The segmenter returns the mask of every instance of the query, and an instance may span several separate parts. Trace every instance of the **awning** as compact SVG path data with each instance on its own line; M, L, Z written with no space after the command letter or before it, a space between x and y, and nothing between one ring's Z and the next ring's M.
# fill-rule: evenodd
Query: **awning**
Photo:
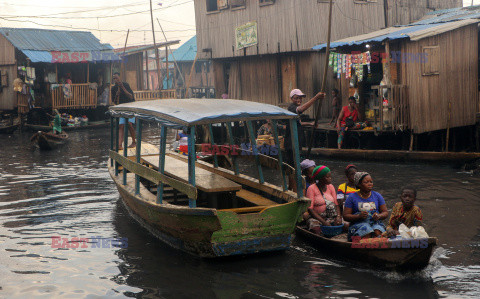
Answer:
M391 40L404 39L408 38L412 41L417 41L429 37L451 31L462 27L480 22L478 19L466 19L468 20L463 20L444 23L431 24L415 25L395 27L391 27L377 31L340 40L331 43L330 47L335 48L349 46L357 46L369 43L378 42L382 42L386 40ZM312 47L315 50L321 50L326 48L326 43Z
M50 51L28 50L21 50L21 52L25 54L30 61L35 63L39 62L48 63L68 63L103 62L120 61L121 59L118 54L114 53L113 50L97 51Z
M168 99L166 100L157 100L133 102L110 107L109 113L114 116L119 117L130 117L134 116L143 119L159 122L168 126L182 125L187 126L249 120L284 119L289 119L296 118L298 115L287 110L272 105L240 100L208 99Z

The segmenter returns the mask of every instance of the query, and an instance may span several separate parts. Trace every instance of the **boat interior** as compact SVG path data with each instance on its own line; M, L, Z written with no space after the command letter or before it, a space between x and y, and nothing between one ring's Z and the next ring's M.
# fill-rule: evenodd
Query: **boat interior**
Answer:
M282 188L268 183L259 184L257 180L247 175L241 174L235 175L233 171L228 168L229 162L218 163L223 166L215 168L212 159L198 159L196 163L195 177L198 194L195 206L202 208L210 208L220 210L228 210L239 214L248 213L258 213L270 207L296 200L296 194L291 191L283 192ZM175 152L167 151L165 158L164 174L172 178L184 182L188 182L188 158ZM142 140L142 147L141 164L155 170L159 169L159 148ZM188 195L164 183L163 196L163 201L169 204L180 206L189 206L189 200ZM141 188L149 192L156 197L158 188L157 184L140 177ZM269 173L275 179L282 179L281 172L275 169L268 170L264 166L264 172ZM254 165L251 157L238 157L241 165ZM135 160L135 150L128 148L128 159ZM225 156L216 156L220 159L229 159ZM278 165L275 161L264 164ZM128 176L134 178L134 173L129 173ZM123 150L118 150L119 154L123 155ZM123 171L121 165L119 170Z

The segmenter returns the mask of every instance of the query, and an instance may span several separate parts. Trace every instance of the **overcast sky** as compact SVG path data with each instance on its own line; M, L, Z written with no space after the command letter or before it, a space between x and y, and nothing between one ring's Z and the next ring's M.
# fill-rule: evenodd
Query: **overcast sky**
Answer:
M22 27L56 29L78 29L90 31L104 43L110 43L114 48L123 47L128 29L131 29L127 45L151 44L153 40L149 10L149 0L13 0L0 0L0 27ZM156 41L165 41L155 18L159 19L166 33L168 40L180 39L182 43L186 41L195 34L195 18L193 0L152 0L153 4L156 35ZM471 5L473 0L464 0L464 5ZM480 0L474 0L474 4L480 4Z
M151 29L151 20L149 10L149 0L79 0L75 1L69 0L0 0L0 27L18 27L56 29L60 30L79 29L90 31L104 43L109 43L114 47L123 47L128 29L130 29L128 45L150 44L153 40ZM195 34L195 20L193 0L152 0L154 12L156 42L165 40L156 19L158 18L169 40L180 39L183 43Z

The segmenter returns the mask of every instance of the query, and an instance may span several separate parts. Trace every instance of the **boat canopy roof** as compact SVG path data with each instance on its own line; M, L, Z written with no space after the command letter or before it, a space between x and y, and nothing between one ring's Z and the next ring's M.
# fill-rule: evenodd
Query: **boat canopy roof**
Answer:
M141 119L158 122L170 127L181 126L189 126L218 123L227 122L251 120L280 119L289 119L296 118L297 114L291 112L276 106L254 102L229 99L163 99L161 100L139 101L110 107L109 113L115 117L137 117Z

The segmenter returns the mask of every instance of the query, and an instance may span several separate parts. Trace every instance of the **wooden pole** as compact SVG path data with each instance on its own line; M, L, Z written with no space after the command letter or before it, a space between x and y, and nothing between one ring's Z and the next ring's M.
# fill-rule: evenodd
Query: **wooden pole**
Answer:
M190 72L188 80L186 86L186 92L185 96L186 98L188 97L189 89L193 73L195 69L195 65L198 57L198 53L197 53L193 62Z
M149 62L148 51L145 51L146 61L146 72L147 84L146 86L147 90L150 90L149 77Z
M321 92L325 92L329 60L330 51L331 33L332 20L333 4L333 0L330 0L329 7L329 17L328 26L327 43L325 61L324 70L321 88ZM309 143L307 154L307 159L310 155L313 143L314 135L316 126L317 126L321 111L322 101L320 101L317 107L316 115L314 124L311 130L310 138Z
M110 88L109 93L109 105L112 105L112 94L111 90L112 86L113 68L113 61L111 61L110 66L110 78L109 82L110 80L109 90ZM117 142L118 144L118 141Z
M56 83L59 83L58 78L58 65L56 62L55 67L56 81Z
M447 124L446 141L446 146L445 148L447 153L449 150L449 143L450 135L451 117L451 103L449 100L448 105L448 117Z
M169 46L168 46L170 49L171 54L172 52L172 56L173 58L174 64L178 72L179 73L183 83L185 84L185 80L181 71L176 60L175 55L174 57L173 52ZM168 43L168 41L165 33L158 18L157 17L157 21L159 25L165 39L165 42ZM167 54L167 64L168 62L168 52Z
M159 55L158 50L156 44L154 26L153 13L152 4L152 0L150 0L150 12L151 16L152 32L153 38L154 48L156 59L157 74L158 82L158 88L159 90L162 89L161 86L161 73L160 66Z
M122 63L124 71L125 69L125 64L123 59L124 59L126 51L127 44L129 35L129 29L128 29L125 42L123 53L122 58Z
M89 78L89 70L90 72L89 67L90 63L88 61L87 64L87 77L86 82L89 83L90 83Z
M166 53L166 69L167 85L167 89L169 89L169 69L168 52L168 48L166 45L165 49Z

